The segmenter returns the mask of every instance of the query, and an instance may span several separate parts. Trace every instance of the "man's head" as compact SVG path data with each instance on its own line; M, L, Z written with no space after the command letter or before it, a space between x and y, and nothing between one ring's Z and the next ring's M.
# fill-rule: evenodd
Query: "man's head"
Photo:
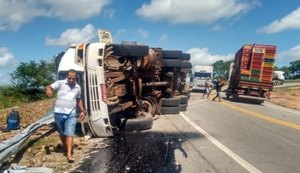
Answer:
M75 84L76 80L76 71L74 69L70 69L67 73L67 80L68 84L73 85Z

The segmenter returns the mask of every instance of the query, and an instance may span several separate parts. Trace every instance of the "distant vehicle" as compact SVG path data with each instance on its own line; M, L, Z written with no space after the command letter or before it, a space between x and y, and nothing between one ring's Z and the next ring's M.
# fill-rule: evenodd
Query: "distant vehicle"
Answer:
M282 85L283 84L285 79L284 72L282 71L274 71L273 76L273 84L276 85Z
M213 66L205 65L194 65L193 79L193 83L192 86L193 90L205 90L205 81L208 76L212 81L213 77Z
M230 70L231 72L230 76L229 85L226 93L227 97L233 96L235 98L244 97L261 100L263 103L264 98L269 97L270 92L273 90L273 77L276 48L276 46L270 45L255 44L251 45L244 45L235 55L235 59L233 64Z

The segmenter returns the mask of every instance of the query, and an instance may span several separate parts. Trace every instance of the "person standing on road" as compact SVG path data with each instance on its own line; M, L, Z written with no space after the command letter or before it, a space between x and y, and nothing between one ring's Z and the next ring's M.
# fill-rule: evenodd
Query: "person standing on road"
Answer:
M58 91L56 100L55 105L54 112L55 124L60 135L60 138L65 149L66 149L68 162L74 162L74 158L72 157L72 153L73 137L75 133L76 119L77 121L76 113L77 109L75 108L78 106L80 113L79 117L82 121L85 116L85 112L82 101L81 96L81 87L77 84L76 79L76 75L77 75L75 70L72 69L67 72L67 78L64 80L59 80L50 85L45 87L46 96L51 97L53 94L53 89Z
M207 77L205 81L205 91L203 95L202 96L203 99L205 95L207 95L207 99L209 99L209 96L211 92L212 86L212 84L209 77Z
M214 101L218 96L219 100L220 103L221 100L220 93L223 86L224 86L224 82L222 78L219 78L217 82L216 83L216 93L217 93L215 97L212 99Z

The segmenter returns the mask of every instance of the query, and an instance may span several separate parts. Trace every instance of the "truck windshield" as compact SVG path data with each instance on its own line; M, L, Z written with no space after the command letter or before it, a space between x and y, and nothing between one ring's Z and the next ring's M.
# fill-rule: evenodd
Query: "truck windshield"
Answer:
M211 79L211 73L203 72L195 72L194 78L195 77L196 78L205 79L206 77L210 77Z

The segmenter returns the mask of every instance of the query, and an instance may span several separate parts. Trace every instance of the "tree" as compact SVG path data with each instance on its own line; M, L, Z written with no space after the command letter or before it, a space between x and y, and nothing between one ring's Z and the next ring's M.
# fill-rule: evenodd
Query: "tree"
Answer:
M220 60L218 61L213 64L215 76L218 77L225 78L223 79L228 79L230 67L230 65L233 61L234 60L225 61L225 62L222 60Z
M299 78L300 76L300 60L298 60L290 62L290 66L289 69L294 78Z
M31 100L35 100L40 98L42 92L41 87L42 87L51 83L54 82L54 78L55 66L53 62L51 63L47 63L44 61L39 61L41 62L37 63L34 61L29 61L31 62L27 63L22 62L11 75L12 79L13 86L17 88L25 95Z

